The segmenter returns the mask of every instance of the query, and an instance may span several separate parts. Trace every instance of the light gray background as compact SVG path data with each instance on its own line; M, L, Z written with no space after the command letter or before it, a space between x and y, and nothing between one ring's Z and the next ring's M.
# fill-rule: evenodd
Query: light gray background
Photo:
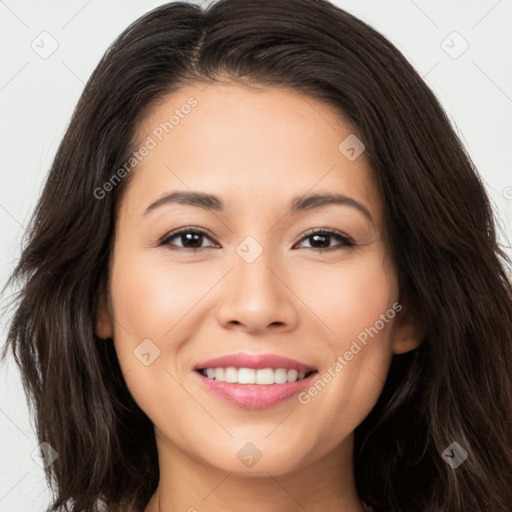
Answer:
M58 0L46 1L0 0L0 145L0 230L2 237L0 252L0 281L2 286L18 255L21 236L41 190L42 183L84 84L108 46L129 23L163 2L126 0ZM383 2L364 0L336 0L336 4L366 21L389 38L408 58L438 96L484 179L506 236L511 238L512 174L512 0L435 0L394 0ZM31 456L37 445L17 370L10 360L8 365L0 367L0 512L46 511L48 495L42 469ZM3 345L7 318L3 318L0 332ZM51 55L47 54L58 43L58 47Z

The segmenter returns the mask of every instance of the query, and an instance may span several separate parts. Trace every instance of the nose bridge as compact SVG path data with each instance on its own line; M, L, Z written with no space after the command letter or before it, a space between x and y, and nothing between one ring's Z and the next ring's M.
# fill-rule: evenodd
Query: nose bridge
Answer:
M264 245L257 240L255 236L249 235L235 248L236 256L234 259L234 277L236 281L237 296L254 295L253 300L257 300L260 295L261 300L275 301L278 295L281 295L283 291L275 275L270 269L279 266L279 262L276 262L275 253L269 245L269 237L265 238ZM263 239L260 235L259 240Z
M297 316L293 302L293 295L285 284L286 278L279 269L283 268L277 257L276 252L260 243L255 236L247 236L235 249L232 259L232 269L227 289L224 289L219 310L219 321L224 324L232 323L245 325L248 330L261 330L272 324L286 324L290 326L296 322Z

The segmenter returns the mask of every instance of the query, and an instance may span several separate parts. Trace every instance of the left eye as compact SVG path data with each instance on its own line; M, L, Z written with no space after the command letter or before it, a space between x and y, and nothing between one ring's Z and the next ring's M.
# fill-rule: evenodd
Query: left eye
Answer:
M193 251L199 251L208 247L221 247L215 244L208 246L202 246L204 239L211 239L208 233L204 230L200 228L185 228L176 232L170 234L161 239L159 246L165 245L173 249L187 249ZM319 229L311 232L302 237L299 242L310 240L310 246L306 248L322 251L352 247L356 245L350 238L343 234L338 232ZM341 243L331 246L332 239L336 239ZM181 246L171 242L175 239L181 240Z
M311 232L303 237L300 241L311 239L313 242L308 248L316 249L320 251L339 249L346 247L354 247L355 243L350 238L343 234L338 232L319 229ZM332 238L337 239L342 242L334 246L329 245Z

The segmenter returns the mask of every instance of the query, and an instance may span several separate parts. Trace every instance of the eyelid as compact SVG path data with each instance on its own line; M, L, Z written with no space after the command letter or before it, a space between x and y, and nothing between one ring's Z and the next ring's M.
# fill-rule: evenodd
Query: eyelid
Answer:
M158 246L168 246L173 250L178 250L196 252L217 246L220 246L208 230L197 226L185 226L170 232L163 236L159 241ZM312 236L316 234L335 236L343 242L332 247L323 248L305 247L315 252L326 252L340 250L346 248L356 247L358 245L351 237L336 229L324 226L310 229L303 233L299 239L293 244L294 246ZM190 247L172 246L168 241L184 233L190 233L190 232L202 234L213 242L213 246L201 247Z
M323 226L325 227L312 228L303 233L299 239L296 243L301 242L312 235L319 234L335 235L341 239L342 239L346 247L353 247L357 245L353 239L349 236L342 232L336 229L327 227ZM327 250L335 249L336 247L328 248L322 250L326 251ZM321 251L322 249L318 249L316 250Z
M184 233L195 232L199 233L209 238L213 241L215 240L209 231L203 228L196 226L184 226L186 227L179 228L164 235L159 241L159 246L168 245L168 240ZM197 250L205 249L206 247L196 248L194 249ZM192 248L181 248L187 250L195 250Z

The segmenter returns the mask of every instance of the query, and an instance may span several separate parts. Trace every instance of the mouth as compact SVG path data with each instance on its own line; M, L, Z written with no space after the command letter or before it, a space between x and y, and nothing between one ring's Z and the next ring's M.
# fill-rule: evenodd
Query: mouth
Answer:
M245 354L234 354L209 360L196 365L194 370L207 390L217 397L230 404L247 409L260 409L274 406L294 396L311 383L313 376L317 373L317 369L311 366L292 359L269 354L256 356Z
M214 368L208 368L196 370L202 375L207 378L214 381L245 385L250 384L263 385L286 384L301 381L315 372L316 370L306 372L293 369L281 368L266 368L262 369L227 367L228 368L219 367Z

